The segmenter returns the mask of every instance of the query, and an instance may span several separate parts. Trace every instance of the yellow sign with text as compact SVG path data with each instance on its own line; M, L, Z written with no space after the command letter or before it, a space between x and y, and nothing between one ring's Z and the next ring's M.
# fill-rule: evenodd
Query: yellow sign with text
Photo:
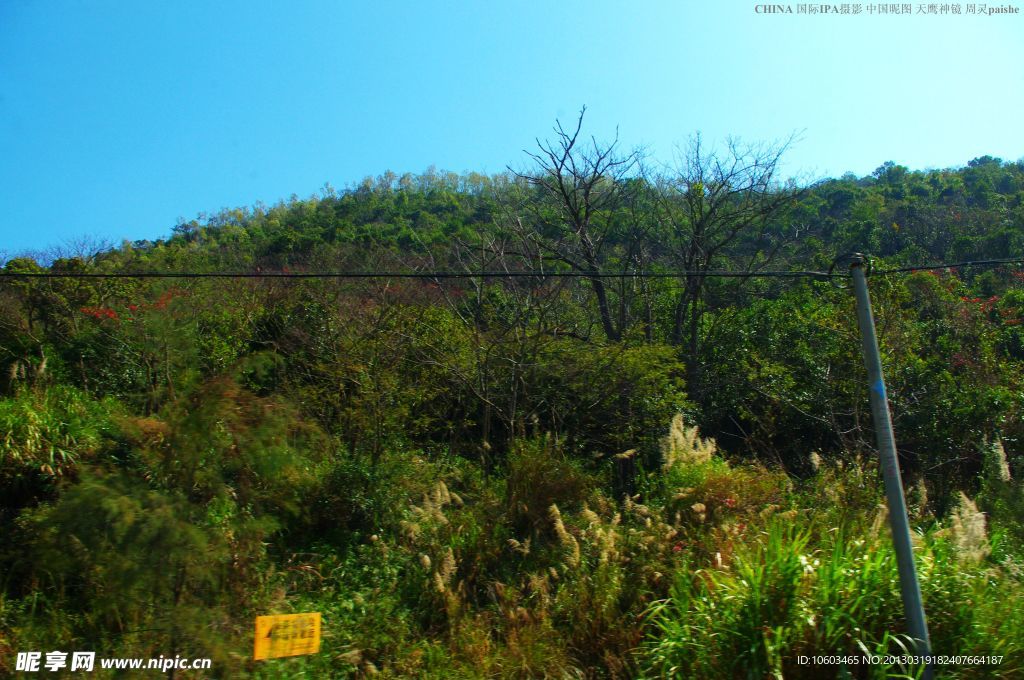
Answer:
M255 630L254 659L258 660L318 653L320 649L321 637L321 613L304 613L296 614L260 616L256 617Z

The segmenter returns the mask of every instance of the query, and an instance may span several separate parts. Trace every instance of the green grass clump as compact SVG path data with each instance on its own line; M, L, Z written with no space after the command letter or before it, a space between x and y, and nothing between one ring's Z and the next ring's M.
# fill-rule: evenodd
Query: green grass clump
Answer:
M95 400L76 388L62 385L38 390L25 389L10 398L0 399L0 464L7 470L39 471L54 476L65 474L73 468L78 460L96 453L101 449L110 433L112 415L118 409L114 399Z
M643 670L651 677L759 678L918 677L922 668L855 664L824 667L798 663L800 655L861 656L865 654L901 654L913 648L906 632L896 562L884 512L870 511L878 490L870 490L863 466L855 463L824 469L790 500L797 503L793 508L768 515L732 541L731 553L718 552L712 564L693 559L676 573L669 596L649 609L651 627L641 653ZM1003 656L1000 666L943 667L943 677L1017 677L1024 672L1024 589L1018 576L993 559L992 540L985 532L984 517L966 497L957 513L917 537L915 557L935 654ZM840 510L830 505L798 507L801 502L813 501L850 491L851 505Z

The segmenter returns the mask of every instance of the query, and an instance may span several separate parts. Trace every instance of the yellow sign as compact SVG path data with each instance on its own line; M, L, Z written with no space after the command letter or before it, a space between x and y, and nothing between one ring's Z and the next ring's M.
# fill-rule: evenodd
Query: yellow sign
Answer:
M255 630L254 659L258 660L318 653L320 648L321 636L321 613L305 613L303 614L273 615L256 617Z

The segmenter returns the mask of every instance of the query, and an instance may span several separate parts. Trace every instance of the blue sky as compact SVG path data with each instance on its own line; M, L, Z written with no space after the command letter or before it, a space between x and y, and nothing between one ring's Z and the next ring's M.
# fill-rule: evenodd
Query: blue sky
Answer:
M663 2L321 2L59 1L0 0L0 254L39 249L87 236L112 240L166 237L179 217L315 193L326 181L340 188L386 170L418 173L430 166L456 171L500 172L508 165L526 167L525 149L549 134L556 119L571 122L582 105L587 105L586 131L604 139L618 131L625 147L644 145L655 161L670 163L675 152L698 130L710 142L733 135L749 141L770 141L798 132L801 140L786 157L788 173L815 176L866 175L887 159L918 169L959 165L985 153L1016 161L1024 155L1024 15L758 15L754 2L667 0Z

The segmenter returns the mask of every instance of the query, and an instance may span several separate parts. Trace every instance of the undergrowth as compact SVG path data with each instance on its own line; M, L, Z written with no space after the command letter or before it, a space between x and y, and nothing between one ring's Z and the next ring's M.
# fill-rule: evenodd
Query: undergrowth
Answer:
M17 527L31 548L0 606L0 646L5 650L72 647L80 635L125 655L145 655L165 644L216 658L217 676L267 678L386 677L460 678L842 678L920 677L920 667L855 664L823 666L799 662L801 656L895 654L913 649L905 630L896 569L877 472L867 460L814 461L815 474L801 481L760 465L732 465L680 417L663 440L661 468L640 473L636 495L617 498L606 458L587 462L566 454L557 438L541 437L519 442L492 474L463 459L394 448L373 461L339 451L330 457L301 453L304 498L279 500L280 491L262 481L229 493L210 493L203 513L188 511L183 496L131 487L114 473L89 477L75 493L25 514ZM962 496L949 516L933 517L923 497L915 507L915 552L935 653L1002 657L1001 665L943 666L941 678L1024 677L1024 602L1018 520L1011 515L1021 488L997 463L977 498ZM318 656L251 662L251 617L265 612L321 611L325 638ZM142 557L174 535L188 540L193 558L155 563ZM278 525L259 518L259 507L305 507ZM83 510L92 492L105 494L100 525ZM158 630L173 614L204 623L201 627L174 626L169 638ZM71 534L88 549L61 556L60 539ZM105 604L84 620L69 612L81 601ZM141 599L144 591L174 604L162 615ZM259 479L255 464L228 471L238 480ZM324 443L309 433L290 436L291 447ZM111 554L134 554L130 574ZM185 596L176 595L174 574L184 579ZM233 441L250 431L239 422ZM133 632L144 624L158 632ZM254 412L271 405L253 401Z

